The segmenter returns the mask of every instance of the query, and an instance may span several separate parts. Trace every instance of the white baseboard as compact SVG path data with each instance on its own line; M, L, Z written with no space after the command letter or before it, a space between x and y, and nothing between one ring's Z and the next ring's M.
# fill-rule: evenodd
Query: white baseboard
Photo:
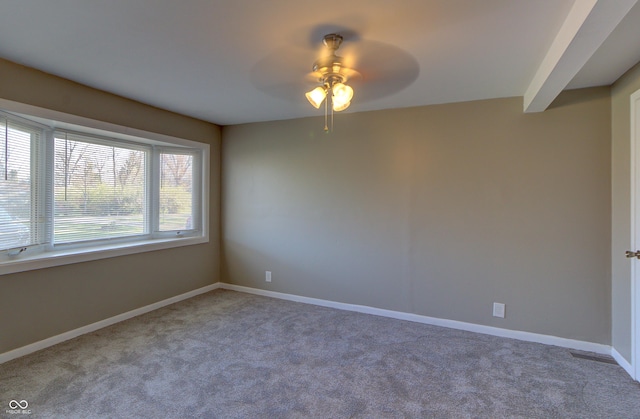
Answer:
M117 323L149 312L160 308L216 289L220 287L220 282L210 285L175 296L149 305L120 314L91 324L60 334L31 344L0 354L0 364L26 355L54 345Z
M611 351L611 355L616 361L631 377L635 379L640 378L640 377L634 377L634 373L632 365L614 348L612 346Z
M4 353L0 354L0 364L26 355L57 344L163 307L219 288L326 307L387 317L397 319L502 337L604 354L611 355L622 368L633 378L633 369L630 363L613 348L607 345L570 339L547 335L499 328L452 320L443 319L403 312L345 303L265 290L219 282L136 309L24 346Z
M409 313L351 304L300 296L224 283L220 283L219 288L265 296L286 300L351 311L410 321L455 329L514 339L551 345L584 351L610 355L613 348L607 345L528 332L505 329L452 320L431 317Z

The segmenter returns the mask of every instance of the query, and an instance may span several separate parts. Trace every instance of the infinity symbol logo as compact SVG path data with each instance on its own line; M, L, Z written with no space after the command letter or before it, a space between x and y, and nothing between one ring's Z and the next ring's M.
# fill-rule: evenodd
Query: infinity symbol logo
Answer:
M25 400L18 401L14 400L11 400L9 403L9 407L12 409L18 409L18 408L22 409L26 409L28 406L28 402Z

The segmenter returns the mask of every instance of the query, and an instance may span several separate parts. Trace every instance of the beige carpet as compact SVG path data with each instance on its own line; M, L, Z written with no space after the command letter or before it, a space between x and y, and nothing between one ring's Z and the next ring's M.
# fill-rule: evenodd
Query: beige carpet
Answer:
M134 417L157 418L405 418L409 417L432 418L640 418L640 387L619 366L573 357L567 349L302 304L224 290L217 290L0 365L0 400L2 417L28 417L8 413L10 400L27 401L32 418L115 418Z

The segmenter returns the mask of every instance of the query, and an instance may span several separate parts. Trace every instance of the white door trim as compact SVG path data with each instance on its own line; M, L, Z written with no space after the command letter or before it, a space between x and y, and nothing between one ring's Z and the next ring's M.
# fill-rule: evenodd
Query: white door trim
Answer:
M631 204L631 245L630 250L635 251L639 250L640 242L640 233L635 230L640 227L640 214L638 214L640 207L640 182L637 181L637 176L640 169L640 89L631 95L630 100L630 117L631 166L630 170L631 182L630 200ZM640 277L640 272L637 260L631 260L631 344L631 352L632 375L634 379L640 380Z

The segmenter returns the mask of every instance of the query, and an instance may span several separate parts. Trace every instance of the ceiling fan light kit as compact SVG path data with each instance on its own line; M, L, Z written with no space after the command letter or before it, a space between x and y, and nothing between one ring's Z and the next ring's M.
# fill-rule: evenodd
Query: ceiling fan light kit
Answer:
M314 89L306 93L305 95L310 103L318 110L326 96L326 91L324 87L319 86Z
M313 74L317 76L318 81L321 85L306 93L305 95L311 105L318 109L323 102L325 103L325 132L329 131L327 124L328 102L331 101L331 130L333 130L333 111L338 112L347 109L350 105L354 93L353 88L345 84L351 76L358 74L357 71L345 66L343 58L335 54L337 50L343 42L343 36L336 34L329 34L324 36L323 43L330 50L330 54L317 60L313 65Z

